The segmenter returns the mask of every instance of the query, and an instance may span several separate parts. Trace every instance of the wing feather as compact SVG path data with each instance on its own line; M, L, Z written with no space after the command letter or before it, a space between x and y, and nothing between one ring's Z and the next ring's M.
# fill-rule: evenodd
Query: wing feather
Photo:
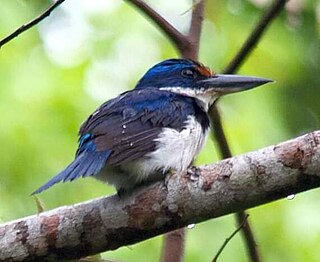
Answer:
M115 166L123 164L140 158L155 150L157 143L156 139L165 127L173 128L180 131L183 127L187 119L188 115L195 115L197 106L196 107L194 99L164 91L154 90L135 90L125 93L116 98L105 103L92 114L83 124L80 129L80 142L82 137L90 135L90 140L94 142L97 151L111 151L106 163ZM83 152L80 145L79 152Z

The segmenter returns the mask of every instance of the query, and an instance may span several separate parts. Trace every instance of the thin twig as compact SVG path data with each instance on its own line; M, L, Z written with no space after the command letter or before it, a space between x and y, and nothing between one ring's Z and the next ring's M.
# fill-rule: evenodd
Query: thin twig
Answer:
M287 0L276 0L265 13L251 33L238 53L234 58L229 65L224 71L226 73L234 73L238 69L245 59L250 53L261 38L266 29L270 25L272 20L278 15L280 11L283 7ZM210 117L213 123L213 135L218 146L222 158L227 158L232 156L231 151L226 138L221 121L221 118L217 107L215 105L210 108ZM248 222L243 231L243 235L251 261L256 262L261 261L256 245L255 238L249 223ZM239 226L243 218L247 216L245 211L241 211L236 214L236 220Z
M212 106L209 112L213 127L213 133L217 144L219 149L220 155L223 158L228 158L232 156L231 151L229 146L222 126L221 119L217 106ZM258 251L254 235L249 222L247 222L246 227L243 228L243 236L245 240L246 245L251 261L256 262L261 261ZM238 225L241 225L241 223L246 216L248 216L245 211L240 211L235 214L235 217Z
M283 8L285 4L288 0L277 0L273 2L273 3L265 13L255 27L245 42L240 50L223 72L230 74L235 72L241 65L245 60L250 53L261 38L263 34L271 23L272 21L279 13Z
M6 37L1 40L0 41L0 48L7 43L29 29L37 24L50 15L52 11L65 1L66 0L58 0L54 3L42 13L40 15L29 22L23 25L17 29L12 33Z
M258 262L262 260L261 259L258 251L257 246L255 239L254 233L253 233L251 225L250 224L248 220L244 227L242 227L242 235L245 241L246 247L247 247L247 251L249 254L250 259L254 262ZM242 222L248 215L244 209L243 211L236 212L235 215L237 225L241 225Z
M218 151L220 155L220 158L223 159L231 157L232 155L231 151L226 138L221 119L221 115L220 114L217 106L216 103L214 105L210 107L209 112L212 127L213 131L212 133L213 139L216 143L218 145L216 145L219 150Z
M237 70L247 57L261 38L266 29L270 25L272 20L279 14L280 10L285 6L286 0L276 0L265 13L251 33L238 53L234 58L229 65L224 71L226 73L233 73ZM210 108L210 117L213 123L213 135L218 146L222 158L227 158L232 156L223 128L220 115L217 107L215 105ZM261 260L256 246L256 242L251 227L248 222L247 225L242 232L244 237L247 248L251 261L256 262L262 261ZM243 212L239 212L235 215L238 224L238 226L246 215L245 211L241 211Z
M161 30L168 38L174 45L178 51L182 54L182 50L187 46L189 45L187 37L185 36L180 32L163 17L151 7L148 4L141 0L124 0L126 1L134 6L151 20L155 25L161 29Z
M249 216L250 215L246 215L238 228L227 238L225 240L223 244L220 248L212 261L213 262L217 262L218 258L231 239L238 233L241 229L246 227L245 225L247 224L247 220Z

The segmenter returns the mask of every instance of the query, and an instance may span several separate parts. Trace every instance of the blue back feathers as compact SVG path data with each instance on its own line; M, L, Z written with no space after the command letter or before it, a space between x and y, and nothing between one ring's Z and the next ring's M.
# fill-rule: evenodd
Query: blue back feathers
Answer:
M79 147L76 154L75 160L70 164L62 171L57 175L50 180L45 184L31 194L37 194L47 189L57 183L62 181L64 182L68 181L72 181L80 177L84 177L96 175L104 166L108 157L111 153L111 151L107 150L99 152L96 150L96 146L90 134L86 134L81 136L79 140Z

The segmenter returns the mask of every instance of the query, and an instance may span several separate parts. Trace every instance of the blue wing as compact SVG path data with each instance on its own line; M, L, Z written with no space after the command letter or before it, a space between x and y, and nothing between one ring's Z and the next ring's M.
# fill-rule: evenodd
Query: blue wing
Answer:
M156 144L155 140L164 127L172 128L179 131L183 129L188 116L192 115L196 116L206 129L209 125L209 121L206 115L197 104L194 99L187 97L164 91L154 90L133 90L103 105L84 122L80 130L80 139L90 133L98 151L111 150L111 152L106 163L112 166L118 166L133 161L142 157L155 149ZM77 152L81 154L81 146Z
M118 166L138 159L155 150L156 144L155 140L164 127L173 128L180 131L183 127L188 115L195 115L201 118L199 121L203 121L209 126L209 121L206 116L197 105L194 99L174 94L169 92L156 90L134 90L125 93L116 98L109 101L100 106L82 125L79 132L79 147L76 153L75 160L64 170L33 193L39 193L44 190L61 181L71 181L77 178L96 175L105 165Z

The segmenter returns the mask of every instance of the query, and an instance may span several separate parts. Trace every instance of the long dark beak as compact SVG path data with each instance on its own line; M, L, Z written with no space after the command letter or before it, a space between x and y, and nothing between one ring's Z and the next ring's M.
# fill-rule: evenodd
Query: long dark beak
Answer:
M273 81L269 79L257 77L247 76L235 75L217 74L207 79L203 80L200 81L202 86L206 89L211 90L220 94L220 95L238 92L250 89Z

